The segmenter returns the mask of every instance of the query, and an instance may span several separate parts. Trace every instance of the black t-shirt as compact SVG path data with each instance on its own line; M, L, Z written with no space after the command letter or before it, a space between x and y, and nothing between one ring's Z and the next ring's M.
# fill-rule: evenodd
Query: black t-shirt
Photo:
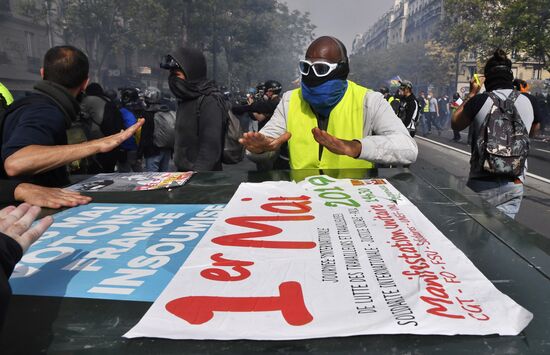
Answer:
M490 96L486 93L476 95L468 100L464 106L463 110L463 114L467 117L473 119L478 113L482 108L485 103ZM534 119L533 124L539 123L541 119L541 114L540 109L535 97L531 95L526 93L522 93L522 95L526 96L530 101L533 108Z
M34 145L50 146L63 145L67 145L67 138L64 114L52 100L52 104L41 103L31 104L21 107L7 116L5 120L2 141L1 153L2 163L10 156L19 150L27 146ZM40 185L54 187L69 185L68 171L66 165L52 170L32 176L22 176L17 178L22 181L34 183Z

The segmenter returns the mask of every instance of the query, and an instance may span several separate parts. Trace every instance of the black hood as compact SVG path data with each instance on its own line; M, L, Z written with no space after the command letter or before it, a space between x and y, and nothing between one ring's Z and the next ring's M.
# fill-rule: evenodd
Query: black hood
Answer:
M193 81L205 81L207 78L207 67L206 60L202 52L195 49L187 48L178 48L172 55L176 60L182 68L186 76L186 80Z

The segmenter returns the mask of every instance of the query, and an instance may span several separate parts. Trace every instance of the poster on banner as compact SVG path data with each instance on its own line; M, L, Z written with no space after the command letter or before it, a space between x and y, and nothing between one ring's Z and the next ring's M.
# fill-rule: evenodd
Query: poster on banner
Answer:
M179 187L183 185L190 179L194 172L143 172L139 173L103 173L95 175L90 178L68 187L66 189L82 192L105 192L128 191L144 191Z
M154 205L102 204L92 203L67 210L54 215L54 222L39 240L35 242L17 265L10 279L14 294L140 301L154 301L188 257L222 210L225 205Z
M386 180L337 180L324 176L316 176L299 183L285 182L243 183L195 250L137 325L124 335L129 338L150 337L177 339L221 339L282 340L376 334L424 334L517 335L530 321L533 315L496 289L461 251L454 246L417 208Z

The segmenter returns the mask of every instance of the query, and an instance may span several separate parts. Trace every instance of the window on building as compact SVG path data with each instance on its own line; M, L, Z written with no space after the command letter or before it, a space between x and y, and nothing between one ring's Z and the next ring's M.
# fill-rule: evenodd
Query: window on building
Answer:
M26 31L25 32L26 46L27 52L27 56L30 57L34 57L33 46L34 34L30 32Z
M533 66L533 72L532 79L535 80L541 80L542 72L540 67Z

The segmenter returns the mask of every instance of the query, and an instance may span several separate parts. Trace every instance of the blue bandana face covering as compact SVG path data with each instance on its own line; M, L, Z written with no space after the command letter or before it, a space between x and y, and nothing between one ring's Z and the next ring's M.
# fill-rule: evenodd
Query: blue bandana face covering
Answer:
M305 101L309 103L315 111L325 117L329 117L331 111L339 102L343 97L346 91L348 84L346 80L338 79L333 79L317 86L311 87L302 82L301 86L302 90L302 95Z

